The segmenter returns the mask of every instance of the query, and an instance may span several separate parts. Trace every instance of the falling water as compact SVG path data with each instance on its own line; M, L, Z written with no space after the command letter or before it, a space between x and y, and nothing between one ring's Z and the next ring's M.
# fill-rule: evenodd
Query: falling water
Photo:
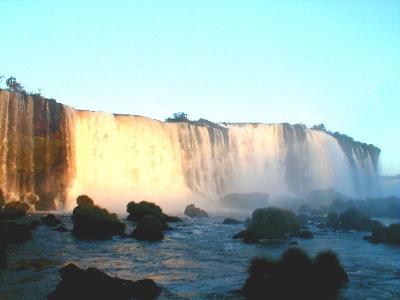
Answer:
M161 205L181 207L194 198L211 199L225 194L259 192L280 195L302 196L313 190L332 188L343 194L360 197L375 193L378 188L378 168L379 148L357 142L347 137L299 125L279 124L217 124L205 121L193 122L166 123L144 117L75 110L51 100L0 91L0 188L11 198L19 198L26 193L36 193L43 199L56 198L63 202L68 197L67 206L72 207L74 198L81 193L91 194L102 206L123 208L128 201L145 199L155 201Z

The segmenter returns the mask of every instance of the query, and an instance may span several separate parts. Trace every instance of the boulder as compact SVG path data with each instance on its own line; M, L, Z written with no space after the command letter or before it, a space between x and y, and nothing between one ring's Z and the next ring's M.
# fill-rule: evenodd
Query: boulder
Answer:
M314 236L312 232L307 230L303 230L299 232L298 237L304 239L310 239L314 238Z
M297 234L299 231L302 224L298 217L291 211L272 207L267 208L257 209L253 212L252 218L252 222L248 227L248 231L255 237L259 239L267 238L270 239L278 239L285 238L292 234Z
M400 223L396 224L392 224L387 227L386 227L382 225L374 226L371 231L372 234L369 236L364 236L364 238L363 239L368 241L372 243L377 243L396 244L400 244Z
M47 216L41 218L41 220L44 225L53 227L58 225L62 223L61 222L56 216L52 214L48 214Z
M347 274L339 262L335 254L329 251L318 254L316 258L312 259L301 250L295 247L291 247L284 252L278 261L267 259L262 257L258 257L252 260L248 271L250 275L241 290L241 293L248 299L336 299L339 289L343 287L348 282L348 278Z
M153 203L145 201L142 201L138 203L132 201L127 204L127 211L129 214L127 219L131 221L138 222L146 215L151 215L159 219L160 222L164 224L165 229L168 229L167 222L180 222L181 220L177 217L171 216L164 214L161 208L157 205Z
M141 240L146 241L159 241L163 239L164 238L163 229L163 225L158 218L155 217L151 215L146 215L139 221L136 227L133 231L131 235L131 237Z
M338 226L340 229L347 230L358 230L363 231L363 230L367 231L372 229L374 226L378 226L380 224L378 221L374 221L370 219L367 215L358 209L353 207L348 209L338 216Z
M72 217L73 221L73 235L81 239L92 239L99 240L108 239L115 235L124 235L126 224L122 223L118 218L116 214L109 213L108 210L102 208L89 201L78 201L78 206L74 208ZM78 199L83 200L79 196Z
M0 246L1 248L1 245L5 246L9 243L21 243L27 240L33 239L32 238L31 229L29 225L21 224L12 221L4 220L0 220Z
M68 232L69 230L63 226L58 226L58 227L54 229L54 231L63 232Z
M145 279L134 282L135 281L126 280L115 277L112 277L95 268L89 268L85 270L81 269L73 264L68 264L59 270L61 277L61 282L57 285L56 289L48 294L47 299L52 300L57 300L78 299L76 300L91 299L105 300L112 299L120 300L137 299L154 299L161 293L161 289L152 279Z
M243 242L249 244L256 243L259 241L257 237L250 232L250 231L246 229L238 233L233 236L233 239L242 239Z
M203 210L199 208L195 207L195 205L193 204L189 204L185 209L184 214L188 216L193 218L196 217L208 217L208 214Z
M231 218L226 218L225 220L224 218L223 224L232 225L241 224L242 222L238 220Z
M10 201L12 202L7 202L4 206L2 213L3 218L16 218L25 216L30 207L28 204L23 201Z

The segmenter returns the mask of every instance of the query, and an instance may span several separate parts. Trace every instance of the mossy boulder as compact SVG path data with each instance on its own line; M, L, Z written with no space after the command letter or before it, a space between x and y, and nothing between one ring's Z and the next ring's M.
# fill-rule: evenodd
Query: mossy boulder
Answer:
M107 239L114 235L124 235L126 224L122 223L118 218L116 214L111 213L107 210L96 205L89 201L79 201L78 206L74 208L72 217L73 221L73 229L72 233L77 237L83 239L94 239L98 240Z
M370 230L381 223L377 221L372 220L364 213L356 208L353 207L348 209L341 214L339 216L337 220L337 225L340 229L349 230L357 230L361 231L365 230L366 231Z
M201 209L196 207L194 204L189 204L185 209L184 214L187 216L194 218L198 217L201 218L208 217L208 213Z
M13 221L5 220L0 220L0 248L2 244L4 246L5 246L9 243L21 243L27 240L32 239L31 229L29 225L21 224Z
M28 204L23 201L13 201L5 203L2 213L3 218L16 218L25 216L26 214L30 208Z
M257 257L251 261L248 271L250 275L241 290L241 293L248 299L332 299L336 299L339 289L345 286L348 281L348 276L334 253L329 251L318 254L315 259L311 259L308 255L301 250L295 247L291 247L283 253L279 260L273 260L261 257Z
M137 203L132 201L127 204L127 211L129 214L127 218L129 221L139 222L144 216L149 215L153 216L158 219L162 223L163 223L166 230L169 227L165 223L172 222L177 222L182 221L178 217L170 216L165 214L159 206L151 202L143 201Z
M137 299L154 299L161 293L161 289L153 280L149 279L138 280L137 282L121 279L116 277L112 277L95 268L82 269L73 264L68 264L60 269L61 281L57 286L55 290L49 293L47 299L52 300L81 299L116 299L120 300Z
M53 214L49 214L46 216L41 218L41 220L44 225L53 227L58 225L61 224L61 220L60 220Z
M227 218L223 220L223 224L227 225L231 225L242 224L242 222L233 218Z
M397 244L400 244L400 223L396 224L392 224L387 227L386 227L382 225L374 226L371 231L371 235L369 236L365 236L364 239L370 242L375 243Z
M301 228L302 224L299 218L292 211L272 207L257 209L253 212L252 217L252 221L247 230L255 237L259 239L267 238L270 239L278 239L285 238L292 234L297 234Z
M298 235L299 238L306 239L310 239L314 238L314 236L312 232L308 230L301 230Z
M161 221L157 218L152 215L147 215L140 219L140 220L137 224L136 228L132 231L131 237L141 240L146 241L159 241L163 239L164 238L163 227L164 227Z

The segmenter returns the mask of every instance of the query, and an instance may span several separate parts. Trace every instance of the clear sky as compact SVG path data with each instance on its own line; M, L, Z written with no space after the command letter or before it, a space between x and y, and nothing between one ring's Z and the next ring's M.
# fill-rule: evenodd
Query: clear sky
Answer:
M359 1L242 1L238 0L220 1L159 0L153 1L17 0L0 0L0 73L6 76L13 75L30 91L42 87L44 95L78 108L111 112L143 115L163 120L177 110L187 112L192 119L203 118L215 121L304 123L309 126L323 122L329 130L345 133L361 141L374 144L382 149L382 167L385 174L400 174L400 1L393 0Z

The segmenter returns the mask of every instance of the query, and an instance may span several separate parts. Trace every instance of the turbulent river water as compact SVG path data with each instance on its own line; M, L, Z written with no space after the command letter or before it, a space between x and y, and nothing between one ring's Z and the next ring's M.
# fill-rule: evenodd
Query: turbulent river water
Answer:
M222 225L223 216L215 216L207 219L195 220L184 218L184 222L173 225L174 229L167 232L164 241L157 243L142 242L129 238L116 238L106 241L81 241L73 237L69 232L63 233L53 231L51 227L39 226L33 233L33 239L18 246L14 246L8 250L9 268L0 271L0 299L45 299L47 294L54 289L60 279L57 269L70 261L83 268L96 267L110 275L133 280L147 277L153 279L164 289L160 299L241 299L232 291L241 288L247 276L246 269L251 258L260 255L276 258L295 241L312 256L325 249L330 249L336 252L348 273L350 280L349 285L341 291L340 299L400 299L400 247L380 244L371 244L361 239L366 232L336 232L310 227L315 236L312 240L304 240L293 238L287 241L249 245L233 239L233 235L241 230L244 225ZM64 215L60 217L67 228L72 229L70 216ZM32 267L28 262L42 260L43 266ZM400 220L384 219L385 224ZM132 224L128 225L127 233L132 230Z

